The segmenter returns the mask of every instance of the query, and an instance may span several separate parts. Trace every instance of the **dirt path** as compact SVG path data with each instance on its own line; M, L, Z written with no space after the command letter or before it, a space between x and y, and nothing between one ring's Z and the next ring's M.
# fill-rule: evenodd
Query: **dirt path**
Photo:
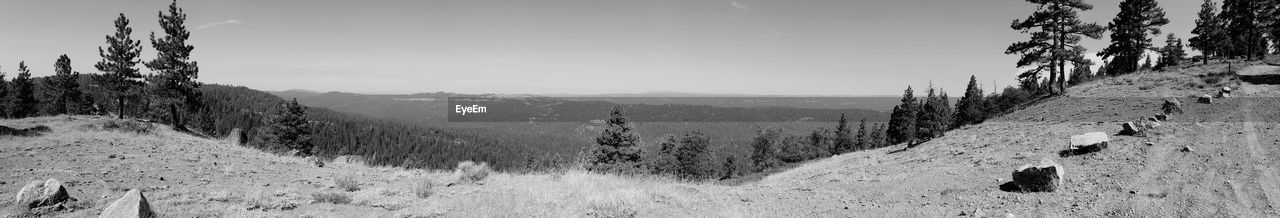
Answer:
M1268 206L1273 209L1280 208L1280 184L1277 184L1277 178L1273 168L1267 165L1267 149L1260 144L1258 131L1256 127L1258 119L1255 115L1252 108L1255 103L1251 100L1246 100L1241 108L1245 115L1245 122L1243 122L1243 131L1245 138L1245 143L1254 164L1253 168L1259 172L1256 181L1263 191L1263 193L1267 200ZM1275 68L1280 68L1273 66L1257 66L1248 69L1256 69L1264 67ZM1252 90L1248 90L1245 94L1255 94L1247 92Z

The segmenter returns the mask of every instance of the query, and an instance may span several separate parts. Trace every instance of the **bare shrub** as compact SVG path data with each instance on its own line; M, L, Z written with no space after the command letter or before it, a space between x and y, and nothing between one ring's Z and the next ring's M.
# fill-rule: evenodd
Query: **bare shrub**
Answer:
M412 189L416 196L420 198L427 198L434 194L435 181L425 178L415 183Z
M342 193L313 193L312 196L316 203L322 203L345 204L350 204L352 200L349 195Z
M104 121L85 124L84 127L89 129L109 131L114 131L134 133L140 134L152 132L156 127L151 123L134 120L124 120L110 119Z
M485 179L491 171L491 170L487 163L482 162L477 164L477 163L470 161L464 161L460 162L455 170L455 174L457 177L459 183L473 183L481 181Z
M336 177L334 181L337 187L341 190L349 192L356 191L360 190L359 183L353 176L349 176Z

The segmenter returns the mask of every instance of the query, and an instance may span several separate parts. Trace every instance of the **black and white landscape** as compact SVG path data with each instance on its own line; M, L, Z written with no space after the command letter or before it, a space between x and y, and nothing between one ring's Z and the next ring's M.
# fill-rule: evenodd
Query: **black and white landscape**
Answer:
M0 215L7 217L948 217L1280 217L1280 74L1280 0L1122 1L1082 0L972 1L565 0L193 1L157 0L45 1L0 1L0 176Z

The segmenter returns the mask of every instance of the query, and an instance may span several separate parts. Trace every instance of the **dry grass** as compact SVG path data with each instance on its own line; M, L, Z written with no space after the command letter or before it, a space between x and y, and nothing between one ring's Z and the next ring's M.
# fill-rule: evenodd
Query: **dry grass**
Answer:
M348 176L342 176L334 179L335 185L341 190L349 192L357 191L361 190L359 180L356 180L354 176L346 175Z
M422 178L413 185L412 190L417 197L422 198L427 198L434 194L435 183L433 180L426 178Z
M455 170L455 174L459 183L476 183L484 180L492 171L488 164L483 162L477 164L477 163L470 161L464 161L459 163Z
M315 202L320 203L344 204L348 204L352 202L352 198L348 195L343 193L313 193L312 196Z

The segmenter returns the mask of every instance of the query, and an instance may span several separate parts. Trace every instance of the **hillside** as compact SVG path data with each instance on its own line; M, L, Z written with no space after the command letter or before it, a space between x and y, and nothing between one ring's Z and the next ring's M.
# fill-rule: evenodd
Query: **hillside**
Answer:
M1225 71L1225 65L1214 64L1161 73L1145 72L1098 80L1070 88L1066 96L1047 99L986 123L964 127L908 150L903 145L838 155L740 185L683 182L651 177L637 178L595 174L572 170L525 174L495 173L478 184L443 185L455 180L452 173L332 164L317 168L298 158L274 156L219 140L199 138L173 132L160 125L154 133L139 134L103 131L83 127L107 120L99 117L50 117L0 121L0 125L21 127L47 124L53 131L34 137L0 136L0 169L11 174L0 185L0 194L11 197L25 182L53 177L69 182L71 195L89 203L74 212L49 214L61 216L92 216L128 188L141 188L163 216L343 216L405 217L426 216L469 217L517 216L524 217L800 217L843 216L890 217L1001 216L1012 214L1017 216L1240 217L1280 216L1280 185L1274 170L1280 166L1280 116L1277 84L1257 84L1228 73L1216 80L1207 75ZM1094 131L1118 133L1121 123L1156 114L1166 96L1180 99L1187 113L1174 116L1147 137L1112 136L1110 148L1095 153L1072 156L1059 156L1071 135ZM1018 193L1002 191L1014 168L1050 157L1065 167L1065 186L1053 193ZM1234 98L1216 99L1214 104L1199 104L1187 96L1210 93L1222 86L1239 88ZM1280 75L1280 67L1236 63L1243 75ZM353 197L350 204L318 203L312 193L345 193ZM431 197L415 198L412 184L426 178L438 182ZM360 182L361 191L344 192L335 187L334 178L351 175Z

